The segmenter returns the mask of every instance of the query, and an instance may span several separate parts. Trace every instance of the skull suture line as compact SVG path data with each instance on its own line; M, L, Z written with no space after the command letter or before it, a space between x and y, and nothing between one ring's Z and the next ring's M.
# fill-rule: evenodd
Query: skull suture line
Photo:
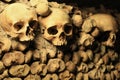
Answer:
M73 32L72 27L72 26L70 18L68 14L69 13L66 13L63 9L57 8L51 8L52 11L50 15L46 17L40 19L40 23L42 27L43 25L44 30L43 37L49 41L54 45L59 46L68 44L67 43L67 38L72 36L72 30Z
M34 10L30 9L31 8L26 5L21 3L14 3L12 4L11 4L5 8L5 9L0 15L0 24L3 29L7 34L8 35L12 38L17 38L21 41L25 41L32 40L34 38L34 34L33 32L34 30L37 26L37 16Z

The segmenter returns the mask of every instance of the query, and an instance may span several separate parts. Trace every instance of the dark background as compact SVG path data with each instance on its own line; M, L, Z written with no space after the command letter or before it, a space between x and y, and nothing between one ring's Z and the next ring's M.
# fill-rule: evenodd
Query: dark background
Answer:
M47 0L50 1L56 1L60 3L72 4L76 4L80 7L99 7L100 4L101 6L101 4L105 6L107 8L112 9L116 9L120 11L120 0Z

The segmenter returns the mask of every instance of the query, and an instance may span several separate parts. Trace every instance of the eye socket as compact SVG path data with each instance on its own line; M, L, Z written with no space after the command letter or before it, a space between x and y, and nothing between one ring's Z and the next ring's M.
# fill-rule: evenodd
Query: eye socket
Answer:
M57 31L56 26L53 26L47 29L47 30L49 34L54 35L58 33L58 29Z
M72 25L65 24L67 25L64 26L64 30L66 34L69 34L72 30Z
M24 23L22 22L18 22L14 24L14 28L18 31L23 27Z
M107 41L107 40L109 36L110 31L104 31L106 32L102 32L95 38L101 42L106 41Z
M32 21L29 21L29 26L32 28L36 28L34 27L38 26L38 21L34 20L30 20Z

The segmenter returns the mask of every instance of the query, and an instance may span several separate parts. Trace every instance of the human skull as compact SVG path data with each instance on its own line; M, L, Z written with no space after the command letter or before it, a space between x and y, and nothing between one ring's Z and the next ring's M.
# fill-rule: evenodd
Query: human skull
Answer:
M116 33L118 32L118 28L116 27L118 27L116 21L114 17L108 14L95 14L87 18L84 22L82 26L82 31L87 32L85 33L90 33L92 36L97 37L99 36L102 40L103 35L105 40L106 38L106 40L101 41L102 43L103 44L107 46L113 47L112 46L114 45L116 38ZM104 34L101 36L99 35ZM108 36L105 36L106 35Z
M21 41L25 41L32 40L34 37L34 30L36 29L37 25L37 16L34 10L33 10L29 7L26 5L22 3L14 3L9 5L5 8L5 9L0 15L0 24L3 29L7 34L8 35L12 38L17 38Z
M43 33L43 37L49 41L54 45L59 46L66 45L67 43L68 36L69 37L73 36L72 35L72 30L73 32L72 27L72 26L70 18L68 14L69 13L66 13L63 9L57 8L51 8L52 11L50 15L46 17L40 19L40 23L43 28L44 32Z

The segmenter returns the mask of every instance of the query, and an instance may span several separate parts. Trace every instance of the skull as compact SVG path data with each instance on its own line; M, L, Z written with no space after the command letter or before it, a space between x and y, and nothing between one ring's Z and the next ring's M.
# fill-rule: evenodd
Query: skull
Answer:
M72 27L71 21L69 16L63 9L57 8L51 8L52 11L50 15L46 17L40 19L40 23L43 28L44 32L43 33L43 37L49 41L54 45L59 46L65 45L67 44L67 40L72 36L72 30L73 32Z
M87 32L85 33L90 33L92 36L96 38L97 36L97 40L99 40L103 45L113 47L116 39L116 33L118 32L118 28L116 27L118 27L116 21L114 17L108 14L95 14L87 18L84 22L82 26L82 31Z
M7 34L9 36L12 38L16 38L20 40L21 41L25 41L32 40L34 37L34 31L36 28L38 24L36 23L38 23L37 20L37 16L34 10L30 9L31 8L26 5L22 3L14 3L9 5L5 8L5 9L0 15L0 24L3 29Z

